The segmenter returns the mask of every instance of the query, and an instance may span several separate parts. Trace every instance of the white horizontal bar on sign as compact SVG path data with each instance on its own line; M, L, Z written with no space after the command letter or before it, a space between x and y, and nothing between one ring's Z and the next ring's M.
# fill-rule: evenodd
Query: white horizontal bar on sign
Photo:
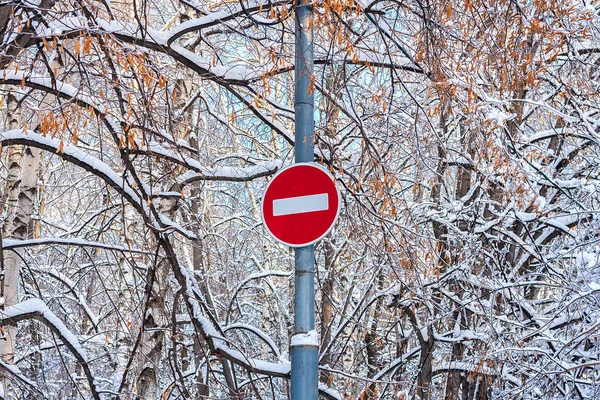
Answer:
M328 193L326 193L312 195L302 196L273 200L273 216L279 216L303 213L313 212L326 210L329 208L328 197Z

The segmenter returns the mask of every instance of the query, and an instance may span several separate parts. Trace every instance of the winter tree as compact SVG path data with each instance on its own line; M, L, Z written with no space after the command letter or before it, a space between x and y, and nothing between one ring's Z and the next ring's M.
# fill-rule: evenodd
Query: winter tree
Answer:
M2 233L0 243L0 372L2 399L130 399L289 398L289 348L293 322L293 252L269 238L260 222L260 200L266 184L278 169L293 162L293 109L294 1L112 1L25 0L0 2L0 198ZM311 79L317 103L315 141L318 162L331 170L342 193L342 214L334 231L316 246L316 308L320 345L320 396L330 399L550 399L597 398L600 351L599 145L600 141L600 8L585 1L399 1L327 0L314 2L315 74Z

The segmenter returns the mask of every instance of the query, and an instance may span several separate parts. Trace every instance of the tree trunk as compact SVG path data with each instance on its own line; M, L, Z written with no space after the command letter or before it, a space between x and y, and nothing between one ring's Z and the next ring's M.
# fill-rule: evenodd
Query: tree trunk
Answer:
M160 365L164 349L165 333L168 322L168 317L166 313L166 300L169 284L168 280L169 264L163 261L159 261L149 267L147 277L147 305L143 321L143 330L137 362L139 373L136 384L137 390L137 398L141 400L153 400L161 397L158 391ZM169 198L161 200L160 212L172 220L178 206L178 199Z
M367 362L368 370L367 374L368 378L373 378L380 370L380 365L379 354L381 350L381 340L377 334L378 324L381 314L384 298L380 297L376 302L373 317L370 326L365 335L365 343L367 354ZM365 391L365 400L375 400L379 398L379 396L376 382L371 382ZM384 286L384 274L380 270L378 280L377 290L382 290Z
M204 261L204 250L201 232L199 228L194 231L198 235L198 239L194 242L192 251L193 257L193 267L204 279L198 281L199 287L205 297L208 306L214 310L214 305L212 301L212 296L209 290L206 279L207 273ZM194 358L196 366L196 385L197 393L200 399L208 398L210 392L209 387L206 383L201 369L198 367L201 363L205 356L206 351L202 351L202 346L206 348L206 344L199 335L195 335L194 340ZM194 215L199 215L199 202L196 202L192 208ZM197 184L195 189L199 195L201 185Z
M36 148L16 146L10 148L9 161L9 174L5 188L7 195L6 207L8 216L2 229L3 238L23 240L28 238L31 216L34 212L34 205L36 200L37 190L38 173L40 162L40 150ZM0 303L3 307L15 305L18 301L18 286L21 264L20 251L13 250L5 253L3 257L3 263L1 267L2 279L0 283L0 292L1 298ZM13 325L4 327L3 337L0 341L0 359L11 366L14 362L14 353L17 328ZM18 115L18 100L13 96L9 94L7 118L9 129L16 129L19 125L20 119ZM9 396L11 392L10 379L7 375L2 380L5 396Z
M415 400L425 400L430 398L430 387L433 369L432 367L433 355L435 344L433 336L433 330L430 326L422 329L427 331L427 336L419 339L421 346L419 365L420 367L417 383L416 394Z
M331 328L333 321L333 289L335 265L335 251L329 239L323 241L325 252L325 278L322 285L321 292L321 349L324 349L331 340ZM332 385L332 378L331 374L325 371L321 371L320 376L320 381L328 385ZM329 351L321 355L321 365L331 365L331 355Z

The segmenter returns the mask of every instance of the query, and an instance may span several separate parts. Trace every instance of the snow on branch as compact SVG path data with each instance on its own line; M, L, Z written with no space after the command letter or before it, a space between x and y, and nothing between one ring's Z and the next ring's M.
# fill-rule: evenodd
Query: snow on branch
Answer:
M33 319L40 321L50 329L53 333L57 335L77 360L84 370L87 379L94 399L100 400L100 396L95 385L93 376L89 367L87 353L75 336L65 325L47 306L42 300L33 298L26 300L13 306L6 307L4 311L0 311L0 324L15 324L21 321Z
M78 32L84 31L91 35L108 33L122 41L166 54L191 69L204 78L209 79L224 85L246 86L250 83L259 81L268 75L283 73L293 70L293 64L279 65L275 63L268 63L255 67L247 65L221 65L213 66L212 58L201 56L176 43L177 39L188 33L201 30L233 19L245 13L239 5L229 10L216 11L195 19L189 20L170 30L162 31L116 20L110 21L98 19L93 23L78 17L72 17L54 21L48 26L40 27L37 34L41 37L49 37L59 35L72 35ZM413 72L422 73L421 69L412 65L407 65L388 54L382 54L364 50L359 50L352 58L342 51L335 56L316 54L315 64L331 64L337 62L375 67L401 69ZM247 12L253 12L261 8L261 4L255 2L246 7ZM264 3L263 6L270 7L277 3Z
M86 352L75 337L55 314L51 312L42 300L36 298L23 301L13 306L6 307L4 311L0 311L0 320L3 324L8 323L13 323L29 319L37 319L44 323L56 333L60 335L61 339L81 362L87 363L88 358Z
M6 84L23 85L48 92L77 103L83 106L91 107L97 115L103 118L106 126L114 133L121 133L123 123L115 121L107 115L107 109L91 96L85 94L82 90L64 82L58 81L47 75L23 72L10 72L6 70L0 70L1 82ZM183 183L190 183L200 180L213 180L242 181L251 180L259 177L271 175L281 167L281 160L270 161L260 165L245 168L225 167L218 167L212 168L204 166L194 159L186 158L166 149L154 141L147 149L152 153L178 163L198 173L188 177L189 181ZM189 232L184 235L189 237ZM55 152L58 147L54 147Z
M42 271L55 279L64 284L75 297L75 299L79 304L86 314L91 322L96 332L98 332L98 328L100 322L98 318L89 306L87 301L85 297L77 290L75 282L71 280L68 276L60 272L57 267L53 267L48 270Z
M222 84L246 85L248 77L256 75L252 68L245 66L212 66L212 61L188 50L183 47L172 42L177 35L181 35L180 31L160 31L149 28L143 28L136 24L115 21L97 20L95 25L91 25L89 21L83 21L76 16L55 21L48 27L41 28L38 33L39 36L71 35L78 32L84 31L92 35L109 33L121 41L163 53L168 55L197 73L204 78L212 80ZM193 29L201 29L201 23Z
M269 346L277 358L281 358L281 353L278 347L274 341L266 334L259 329L253 326L245 324L239 323L235 323L237 324L232 324L224 328L223 331L226 332L230 330L245 330L253 333Z
M187 33L201 30L236 18L246 13L254 12L264 8L272 7L277 5L290 3L290 1L284 1L262 2L250 1L243 9L241 5L239 5L228 10L215 11L201 17L189 20L168 31L169 38L167 41L168 45L180 37Z
M158 142L153 142L146 147L149 153L168 159L194 171L196 174L186 176L183 183L190 183L201 180L245 181L274 174L282 165L281 160L272 160L259 165L244 168L228 167L206 167L194 159L184 157L163 147ZM122 123L118 123L108 116L106 108L92 97L84 93L79 89L60 81L54 80L49 76L20 72L16 73L1 69L0 74L3 78L2 83L18 85L22 84L26 86L42 90L76 102L81 105L91 107L97 115L101 116L109 130L116 134L122 131ZM59 141L42 136L43 140L37 140L40 144L44 144L44 149L57 152ZM95 159L92 164L88 163L94 169L103 162L90 155L85 153L78 158ZM64 154L68 156L78 151L76 146L64 145ZM14 135L20 133L9 131L2 134L7 140L19 140ZM117 186L123 186L119 183L123 180L114 173L109 173L111 182L119 182ZM136 194L131 196L130 201L137 197L134 202L139 205L138 210L145 203L139 200L139 196ZM99 169L100 172L107 172L108 166ZM26 136L30 137L35 135L39 136L28 131ZM188 231L184 236L190 236ZM131 187L126 190L132 192ZM138 147L143 148L138 142Z
M9 144L21 144L28 145L52 152L58 155L62 158L86 170L99 177L116 190L142 215L148 217L152 222L154 228L158 230L173 229L189 239L196 239L195 235L163 215L159 215L159 220L155 219L150 211L146 202L142 200L138 194L124 179L105 163L99 159L71 144L63 143L61 152L57 151L61 146L60 141L49 137L41 135L29 130L16 129L0 133L0 143L5 142Z
M139 249L111 245L99 242L89 241L78 238L66 238L46 237L44 238L30 239L26 240L4 239L2 243L5 250L44 245L50 245L54 244L59 245L64 245L84 247L93 247L122 252L137 253L145 253Z
M146 145L146 152L152 155L170 160L185 167L192 171L179 178L182 183L187 184L202 180L239 181L246 181L274 174L282 165L282 160L273 160L249 167L230 167L226 166L220 167L208 167L202 164L193 158L185 157L172 150L166 148L157 142L153 141ZM138 148L143 148L142 144L138 143Z
M22 144L31 146L55 153L70 162L85 169L86 170L101 178L111 186L119 191L132 205L138 209L143 208L144 204L137 193L113 170L106 164L97 158L81 150L75 146L70 144L64 143L62 147L62 151L58 151L61 146L60 140L38 134L30 130L16 129L0 133L0 143L5 142L9 144Z
M1 82L5 84L18 85L22 85L52 93L60 97L77 102L81 105L92 107L98 114L107 115L107 109L92 97L82 92L82 90L64 82L52 78L51 76L21 71L16 72L5 70L0 70Z
M318 385L318 389L321 395L330 400L343 400L343 398L341 394L323 383L319 383Z
M202 303L204 303L204 298L193 276L186 269L179 266L174 266L175 275L179 283L186 289L184 297L191 320L195 328L202 336L206 341L211 351L244 368L255 373L277 377L285 377L289 378L291 367L290 361L283 361L278 363L261 360L248 357L241 352L231 347L228 340L225 336L223 330L219 325L215 318L211 315L209 310L207 310L209 317L204 316Z
M433 368L432 374L435 375L452 371L461 371L473 374L481 374L489 376L500 375L502 376L504 380L509 381L519 387L522 383L518 378L504 370L504 368L500 369L501 370L491 368L472 362L450 361L452 362L444 362L440 365Z
M37 387L36 383L31 380L24 375L19 368L15 365L8 364L1 360L0 361L0 368L8 372L19 381L25 384L34 390L43 397L43 392Z
M80 88L77 88L67 83L57 80L51 76L23 71L11 71L4 69L0 71L0 83L5 84L19 86L24 86L40 90L46 93L50 93L56 96L75 103L83 107L90 108L94 115L101 119L108 130L114 135L122 134L123 127L126 123L122 121L116 121L109 115L105 106L101 104L101 101L86 93Z
M283 164L281 160L272 160L257 165L246 167L231 167L227 166L213 167L208 167L202 166L202 172L185 174L179 180L186 185L197 181L215 180L222 181L232 181L237 182L253 180L262 177L273 175ZM191 160L194 164L198 161L189 159L186 161L189 165Z
M209 319L200 314L200 306L194 295L199 293L197 286L190 275L186 271L185 275L188 282L187 298L188 304L192 306L193 311L193 322L201 326L201 330L205 339L213 351L232 362L241 366L253 372L270 376L275 376L289 378L291 370L291 362L284 360L279 363L269 362L247 357L241 352L232 348L227 340ZM261 337L261 339L268 342L270 347L276 349L274 342L261 332L255 328L245 325L239 324L235 324L223 329L225 330L237 328L250 330ZM341 394L324 384L319 384L319 393L329 399L335 400L342 399Z
M209 317L203 316L202 305L204 298L193 275L187 270L178 266L174 266L175 275L181 285L186 288L184 297L192 323L199 333L203 336L212 352L254 373L275 377L290 378L291 364L287 359L277 363L248 357L231 346L229 340L225 337L224 332L229 329L243 329L250 330L260 336L262 340L268 342L270 347L276 348L275 343L263 333L255 328L240 324L235 324L222 329L214 318L210 315L211 311L207 310ZM329 399L335 400L343 398L338 392L323 384L319 384L319 393ZM265 271L265 273L254 275L254 277L261 276L277 275L284 276L290 274L282 271Z

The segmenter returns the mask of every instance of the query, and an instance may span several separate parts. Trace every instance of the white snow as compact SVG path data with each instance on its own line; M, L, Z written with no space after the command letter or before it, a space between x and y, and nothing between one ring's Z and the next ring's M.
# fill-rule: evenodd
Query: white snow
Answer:
M596 282L589 282L588 285L592 291L599 291L600 289L600 284L599 284Z
M316 330L311 330L305 333L299 333L292 336L290 347L299 346L318 346L318 334Z
M322 392L327 394L330 397L337 400L343 400L343 398L341 394L333 389L329 387L325 384L323 383L319 383L318 386L318 390Z
M82 102L96 109L101 114L106 114L107 112L106 108L90 96L85 94L79 89L69 84L55 80L55 87L50 76L34 73L20 71L20 72L9 71L5 69L0 71L0 76L2 76L4 80L12 80L30 82L35 85L44 87L52 91L57 91L67 96Z
M35 246L39 245L54 244L67 245L82 246L102 248L111 250L128 252L141 253L143 250L112 245L100 242L89 241L78 238L66 238L44 237L42 238L22 240L12 239L3 239L3 248L8 249Z
M252 332L266 342L273 351L278 359L281 359L281 353L275 341L271 338L265 333L259 329L251 325L245 324L238 323L227 326L223 329L225 333L230 330L239 329L246 330Z
M228 341L219 331L209 318L205 317L202 313L201 307L196 300L197 296L201 298L203 297L198 287L195 279L190 274L190 272L182 268L180 271L185 275L186 283L186 291L189 299L189 303L192 307L194 314L190 316L201 326L205 338L212 346L219 353L238 364L247 366L259 372L284 376L289 374L291 369L291 365L289 361L284 361L277 363L265 361L248 357L239 351L234 349L230 346Z
M75 159L90 170L94 170L98 176L105 180L109 185L118 190L120 190L137 209L142 212L152 220L156 228L161 230L165 227L174 229L186 237L195 239L195 235L190 231L185 229L180 225L174 222L167 217L159 214L160 222L155 220L147 205L125 180L104 162L88 153L73 145L68 143L63 143L63 154ZM56 152L60 144L59 139L54 139L49 136L43 136L31 130L23 131L21 128L0 133L0 139L22 139L39 144L52 149Z
M514 116L513 114L509 115L495 107L489 107L486 112L486 119L494 121L499 125L503 125L505 121L509 120L515 117Z
M87 362L87 356L86 352L75 336L53 312L49 310L45 303L41 299L29 299L12 306L6 307L5 311L0 311L0 320L18 317L27 314L37 313L42 315L46 322L54 327L60 334L63 340L68 343L78 354L84 362Z
M12 364L8 364L3 361L0 360L0 364L3 368L8 370L14 375L18 377L19 379L33 387L37 387L35 383L26 377L17 366ZM1 385L0 383L0 387L2 387Z
M79 292L76 287L76 283L72 281L69 277L62 273L55 267L53 267L51 273L53 275L61 281L65 283L69 288L76 296L76 300L81 306L84 310L90 319L96 329L99 325L99 320L98 318L89 306L87 302L86 297Z
M226 166L208 167L193 158L183 156L174 150L168 149L155 141L151 141L145 146L148 151L154 154L171 159L186 166L191 171L179 177L179 182L187 182L204 179L237 180L248 179L256 175L265 173L274 172L282 166L283 162L279 159L266 161L257 165L246 167L232 167ZM141 143L137 145L143 149Z

